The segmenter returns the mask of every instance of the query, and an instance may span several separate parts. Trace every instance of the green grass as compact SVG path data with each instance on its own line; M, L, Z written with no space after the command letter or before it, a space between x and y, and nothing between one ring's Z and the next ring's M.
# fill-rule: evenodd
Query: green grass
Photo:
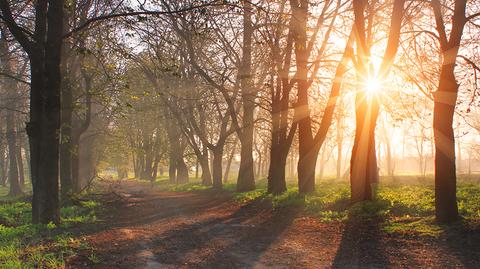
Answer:
M58 226L52 223L45 225L35 225L31 224L31 206L30 202L21 201L17 198L7 197L0 202L0 268L18 269L29 268L64 268L66 260L81 250L88 250L89 246L85 241L69 233L67 230L76 224L85 223L94 223L97 219L97 211L101 208L99 203L92 201L79 202L79 204L61 208L61 216L62 224Z
M408 176L392 179L381 179L381 184L377 187L374 200L350 205L350 190L349 183L344 181L324 180L317 180L316 192L306 195L299 194L298 189L293 182L289 183L288 190L282 195L274 196L266 193L266 180L257 181L257 190L241 193L235 193L235 184L229 183L224 186L224 192L231 193L234 201L242 203L246 203L256 200L270 200L274 208L297 206L303 207L307 213L315 216L322 222L346 221L350 218L379 218L383 220L383 230L390 233L411 233L429 236L437 236L450 227L436 224L434 220L434 187L432 178L421 178L414 176ZM459 212L466 221L480 221L480 184L475 184L459 176L459 182L457 192ZM189 183L177 185L162 181L155 184L164 190L175 191L193 191L204 192L211 191L210 187L201 185L200 180L195 180Z

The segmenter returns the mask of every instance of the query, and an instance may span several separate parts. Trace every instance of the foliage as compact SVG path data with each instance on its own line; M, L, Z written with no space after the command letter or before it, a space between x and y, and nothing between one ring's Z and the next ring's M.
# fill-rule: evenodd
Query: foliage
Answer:
M75 205L61 208L62 224L58 226L52 223L45 225L35 225L31 224L31 204L28 202L19 202L11 201L0 204L0 268L64 268L66 260L80 250L88 250L89 246L83 239L78 238L66 231L66 228L79 223L91 223L97 221L96 213L101 205L94 201L85 201Z

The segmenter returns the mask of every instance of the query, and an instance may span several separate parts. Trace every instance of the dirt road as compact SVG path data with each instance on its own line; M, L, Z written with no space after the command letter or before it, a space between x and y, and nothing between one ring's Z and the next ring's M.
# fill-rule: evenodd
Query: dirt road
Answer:
M89 233L86 237L90 244L95 250L97 261L93 262L81 253L66 264L68 268L286 268L480 268L480 239L479 232L466 231L452 236L443 236L439 238L388 234L383 232L376 221L352 221L345 223L322 223L304 213L298 208L272 210L268 202L258 202L247 204L234 203L227 194L185 193L155 191L149 185L136 182L125 182L116 187L116 192L121 194L125 199L121 207L99 231Z

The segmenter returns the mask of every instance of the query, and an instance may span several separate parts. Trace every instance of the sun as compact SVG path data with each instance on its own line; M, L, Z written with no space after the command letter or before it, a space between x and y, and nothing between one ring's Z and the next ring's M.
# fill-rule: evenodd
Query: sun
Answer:
M370 78L365 81L365 91L369 94L371 95L376 94L381 90L381 83L379 79L374 77Z

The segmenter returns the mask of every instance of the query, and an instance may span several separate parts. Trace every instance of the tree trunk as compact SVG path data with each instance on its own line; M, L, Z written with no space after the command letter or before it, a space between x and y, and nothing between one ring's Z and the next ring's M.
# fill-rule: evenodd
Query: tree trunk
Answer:
M61 200L68 200L69 195L73 192L74 186L74 180L72 177L72 158L75 153L72 147L72 131L73 99L71 86L65 76L62 82L62 103L61 126L60 160L60 172L61 194Z
M137 156L135 152L137 150L132 150L132 161L134 173L134 178L139 178L140 174L139 176L139 170L138 165Z
M169 182L173 184L174 183L176 183L176 179L177 165L176 158L173 153L170 153L169 160Z
M188 169L183 157L183 152L182 155L177 156L177 178L177 183L181 184L188 183L189 180Z
M392 152L391 145L390 141L388 137L386 137L386 151L387 171L388 176L391 178L394 176L394 160L392 156Z
M455 76L455 65L462 39L464 27L467 21L466 14L465 16L467 0L455 0L450 34L447 41L447 36L443 19L442 8L440 1L436 0L431 2L436 19L437 29L439 32L442 55L442 62L438 88L434 95L434 103L433 126L435 145L435 210L437 222L453 222L459 219L456 197L456 177L455 154L455 139L452 126L457 98L458 90L458 85Z
M79 151L80 137L77 135L72 135L70 138L70 149L72 152L71 156L70 154L71 164L71 173L72 187L72 191L75 193L79 193L82 189L82 185L80 181L80 160Z
M222 171L223 151L223 145L218 145L213 151L212 149L213 155L212 171L213 177L213 188L219 190L223 189L222 176Z
M144 167L142 174L142 179L149 180L151 180L153 164L154 159L153 158L153 153L150 147L149 146L146 150L145 156Z
M376 159L375 140L375 130L379 107L376 98L369 98L363 93L358 92L356 99L356 129L350 165L351 197L352 202L358 202L373 199L372 184L378 181L378 171Z
M452 126L456 101L458 86L455 78L453 65L447 66L444 65L442 68L438 90L435 94L434 99L434 105L433 124L435 143L435 197L436 217L439 222L451 222L458 219L458 210L456 198L456 177L455 154L455 140Z
M7 151L6 153L7 148L4 144L3 141L0 141L0 173L1 171L0 178L0 183L2 186L6 186L7 176L8 171L7 166L8 161L7 160ZM2 132L3 134L3 130L1 130Z
M25 182L25 177L24 164L22 155L23 141L22 136L21 134L17 134L17 145L18 149L17 152L17 160L19 175L19 180L20 186L24 186ZM18 127L17 130L19 129Z
M9 165L9 169L8 178L10 186L9 195L12 196L18 196L23 194L20 185L19 181L17 157L18 154L17 149L17 143L16 138L17 134L15 129L14 116L14 112L11 108L7 110L6 124L7 138L8 147ZM12 91L18 90L15 88L8 89Z
M341 117L337 117L337 125L338 123L337 130L337 134L336 138L337 142L337 152L336 171L336 180L340 180L342 176L342 166L343 156L342 158L343 152L343 125L341 125Z
M20 30L12 14L8 1L1 1L0 8L6 25L28 54L30 62L31 77L30 90L30 118L26 127L29 138L31 158L31 178L33 185L32 212L32 223L59 223L60 219L59 212L59 187L58 183L59 143L61 75L60 68L63 32L64 0L35 1L35 30L33 34L35 38L31 39L27 37L24 31Z
M208 154L208 150L205 150L202 156L199 160L199 163L201 167L202 172L201 176L202 182L202 184L207 186L212 185L212 176L210 171Z
M243 30L242 65L239 71L241 78L241 83L243 106L243 127L238 134L241 144L240 157L241 157L238 177L237 182L237 192L243 192L255 189L254 167L253 152L254 111L255 107L256 92L253 87L253 83L251 75L252 59L252 40L253 34L252 17L252 7L250 1L243 1L244 8L243 21Z
M158 168L160 160L160 153L157 152L155 156L154 162L153 164L152 171L151 180L154 181L157 179L158 172Z
M307 37L306 32L307 26L308 6L308 2L303 0L295 6L292 6L292 18L295 40L295 51L297 66L297 102L295 105L295 116L298 121L299 158L297 167L298 177L298 185L300 193L308 193L314 191L315 179L315 168L318 154L318 150L314 146L308 98L308 91L309 87L308 78L308 58L309 54L307 50Z
M326 155L326 150L324 147L321 151L320 156L320 167L318 175L319 179L322 179L324 174L325 168L326 159L325 161Z
M267 192L276 195L283 193L287 190L286 184L285 173L286 164L288 156L288 152L285 148L281 149L281 145L275 145L277 146L272 145L270 156L270 162L268 176L268 185ZM287 153L285 155L285 149Z
M231 165L235 154L237 143L237 141L236 140L232 147L231 151L228 158L226 168L225 167L224 179L223 179L226 184L228 181L229 176L230 172Z

